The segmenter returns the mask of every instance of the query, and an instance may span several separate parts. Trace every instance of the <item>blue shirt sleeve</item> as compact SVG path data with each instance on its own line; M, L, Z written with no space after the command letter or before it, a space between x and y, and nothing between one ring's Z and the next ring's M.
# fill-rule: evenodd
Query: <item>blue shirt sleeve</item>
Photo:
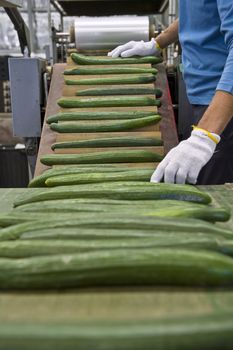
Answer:
M217 86L216 90L221 90L233 94L233 0L217 0L218 11L221 21L221 27L220 29L222 34L229 53L221 78Z

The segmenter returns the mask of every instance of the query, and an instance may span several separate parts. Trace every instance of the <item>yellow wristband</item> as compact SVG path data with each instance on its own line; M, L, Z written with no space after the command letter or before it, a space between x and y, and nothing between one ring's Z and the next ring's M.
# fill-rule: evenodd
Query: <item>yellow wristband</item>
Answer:
M162 49L156 40L155 39L156 48L162 51Z
M193 130L196 130L201 131L207 135L211 140L217 144L219 143L219 141L213 134L206 130L198 127L194 125L192 125Z

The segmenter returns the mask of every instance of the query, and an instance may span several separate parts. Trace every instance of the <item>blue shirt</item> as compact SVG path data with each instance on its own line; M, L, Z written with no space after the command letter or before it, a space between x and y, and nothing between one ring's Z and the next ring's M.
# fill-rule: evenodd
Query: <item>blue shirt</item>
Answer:
M233 94L233 0L179 0L179 37L182 49L182 59L184 70L184 78L190 103L208 105L212 99L216 90L221 90Z

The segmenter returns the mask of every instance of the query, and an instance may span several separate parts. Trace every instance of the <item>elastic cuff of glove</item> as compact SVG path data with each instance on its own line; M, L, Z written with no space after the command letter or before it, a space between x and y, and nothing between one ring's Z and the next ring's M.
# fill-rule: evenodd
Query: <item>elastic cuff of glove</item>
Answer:
M160 46L157 41L153 38L151 40L154 44L156 49L160 51L162 51L161 47Z
M192 125L193 130L202 132L202 133L206 135L216 144L218 144L219 143L221 139L220 136L214 133L212 133L204 129L198 127L194 125Z

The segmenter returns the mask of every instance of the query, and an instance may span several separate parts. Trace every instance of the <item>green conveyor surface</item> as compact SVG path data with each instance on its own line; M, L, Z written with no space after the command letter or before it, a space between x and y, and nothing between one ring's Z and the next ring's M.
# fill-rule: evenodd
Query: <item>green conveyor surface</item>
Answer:
M132 289L116 289L110 290L106 289L95 291L86 290L78 291L74 290L70 291L48 292L0 292L0 324L8 325L13 329L17 329L17 325L41 325L68 324L74 325L79 322L101 320L136 320L141 321L145 320L169 318L187 316L216 315L227 312L233 312L233 290L179 289L173 289L136 288ZM199 186L204 189L213 197L213 204L230 207L233 215L233 184L229 184L222 186ZM16 197L24 191L33 191L33 189L0 189L0 212L4 212L9 211L12 207L12 203ZM228 223L220 224L233 228L233 218ZM0 338L0 350L2 349Z

